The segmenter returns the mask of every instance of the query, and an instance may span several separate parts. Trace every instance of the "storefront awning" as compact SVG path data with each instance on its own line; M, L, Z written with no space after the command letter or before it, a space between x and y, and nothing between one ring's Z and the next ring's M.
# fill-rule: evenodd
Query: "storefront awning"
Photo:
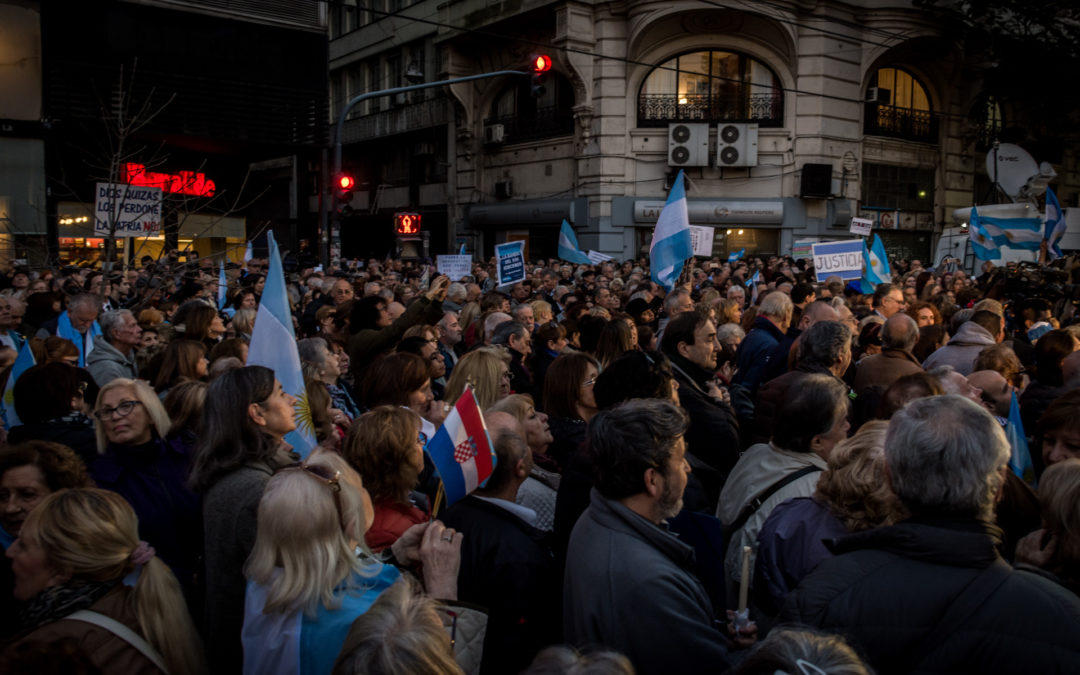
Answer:
M572 224L583 224L587 217L588 203L586 198L568 200L532 200L506 203L473 205L469 208L467 218L469 226L475 227L492 226L509 226L522 225L541 226L545 225L558 227L564 218Z

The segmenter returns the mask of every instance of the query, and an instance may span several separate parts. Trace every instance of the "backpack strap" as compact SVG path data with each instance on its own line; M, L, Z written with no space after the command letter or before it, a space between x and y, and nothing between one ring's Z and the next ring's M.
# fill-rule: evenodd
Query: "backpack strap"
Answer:
M135 632L120 622L106 615L88 610L80 610L64 617L66 619L84 622L94 625L111 633L128 643L154 664L159 670L168 675L168 670L162 657L153 647Z
M802 477L814 472L822 471L823 469L814 465L810 465L786 475L759 494L748 503L733 522L724 529L727 537L742 528L754 513L772 496L781 489Z

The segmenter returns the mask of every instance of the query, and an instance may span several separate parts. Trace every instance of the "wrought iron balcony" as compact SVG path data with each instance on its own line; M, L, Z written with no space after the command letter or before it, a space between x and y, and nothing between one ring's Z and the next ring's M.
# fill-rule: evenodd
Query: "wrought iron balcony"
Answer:
M733 96L719 97L708 95L640 94L638 105L638 127L663 126L674 121L696 121L713 123L730 122L755 122L764 127L780 127L783 123L783 97L781 92L751 94L744 91Z
M511 143L572 134L574 130L574 120L572 110L563 105L536 109L535 114L517 115L505 115L484 120L485 126L492 124L502 124L504 128L504 143Z
M865 105L864 133L868 135L883 136L924 143L937 144L939 140L939 117L930 111L901 108L869 102Z

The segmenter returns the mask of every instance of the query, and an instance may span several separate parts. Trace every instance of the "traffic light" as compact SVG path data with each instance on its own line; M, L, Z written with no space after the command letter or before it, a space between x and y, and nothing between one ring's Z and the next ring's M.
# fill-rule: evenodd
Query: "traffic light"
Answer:
M418 234L421 229L421 215L417 213L405 212L398 212L394 214L395 231L397 235L411 235Z
M534 54L531 58L530 68L531 72L531 95L535 98L541 98L546 92L546 88L544 85L548 71L552 68L552 60L550 56L542 54Z
M334 182L334 195L336 208L337 212L343 215L347 215L352 211L351 204L353 197L353 189L355 185L355 180L352 176L343 173L336 176Z

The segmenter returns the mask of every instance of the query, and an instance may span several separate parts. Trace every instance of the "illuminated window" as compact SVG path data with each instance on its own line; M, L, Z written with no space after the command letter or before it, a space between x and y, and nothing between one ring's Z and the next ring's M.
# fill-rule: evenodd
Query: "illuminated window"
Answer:
M889 67L878 69L872 76L868 86L864 125L864 132L869 135L886 136L921 142L937 143L939 135L938 117L934 113L926 88L914 75L900 68Z

